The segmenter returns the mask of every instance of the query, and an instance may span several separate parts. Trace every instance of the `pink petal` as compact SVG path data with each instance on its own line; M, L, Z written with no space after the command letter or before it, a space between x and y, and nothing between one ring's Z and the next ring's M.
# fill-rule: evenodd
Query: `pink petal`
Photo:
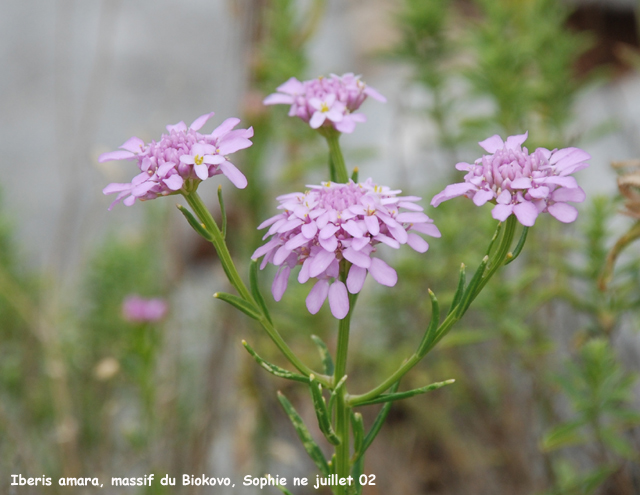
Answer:
M319 244L327 251L332 253L337 249L338 245L338 241L336 237L334 236L327 238L328 239L318 238L318 240Z
M210 135L212 139L217 139L226 134L230 132L234 127L240 123L240 119L231 117L227 119L220 124Z
M266 97L263 101L263 105L286 104L293 104L295 100L293 96L283 94L275 93Z
M505 148L513 150L519 148L526 140L528 136L528 131L523 134L511 136L507 138L507 140L505 144Z
M345 259L355 265L366 269L370 267L371 263L371 258L367 255L359 251L354 250L351 246L348 248L344 249L342 253Z
M347 278L347 287L350 293L355 294L359 293L363 286L366 278L367 270L356 265L352 265L349 271Z
M132 137L119 147L125 150L129 151L133 153L139 153L144 147L144 141L134 136Z
M427 251L430 245L421 237L416 234L410 233L409 232L408 237L407 244L411 247L416 251L420 253L423 253Z
M370 86L366 86L363 92L368 96L380 102L385 103L386 103L387 99L376 90Z
M314 129L318 128L325 122L326 116L325 114L319 111L316 111L311 118L309 122L310 127Z
M435 195L432 200L430 204L435 207L436 207L444 201L457 197L477 188L473 184L465 183L458 183L449 185L441 192Z
M504 145L504 142L500 136L497 134L485 140L478 143L485 150L490 153L494 153L498 150L503 149Z
M377 216L373 215L366 215L364 218L364 222L366 226L368 231L373 235L377 235L380 231L380 225Z
M525 226L529 227L533 226L538 215L538 210L534 204L530 202L525 202L517 204L513 207L513 211L517 218L520 223Z
M208 167L206 164L203 163L199 165L194 165L194 169L197 176L199 178L202 180L206 180L209 176Z
M219 166L223 173L237 188L242 189L246 188L248 183L246 178L230 161L225 161L219 165Z
M285 243L285 247L288 249L293 251L295 249L303 245L304 244L309 242L309 240L301 233L300 233L290 239Z
M115 151L109 152L101 154L98 159L99 163L103 163L107 161L128 159L126 160L134 159L135 155L131 152L126 150L117 150Z
M130 191L133 185L129 183L111 183L104 188L102 192L106 195L112 194L117 192Z
M376 281L381 284L386 286L393 287L397 282L397 275L396 271L379 258L371 258L371 265L369 269L369 272Z
M301 227L302 234L308 239L310 239L314 237L318 230L316 223L312 221L311 223L305 224Z
M437 238L441 238L441 234L438 228L433 224L429 223L427 224L414 224L410 229L429 236Z
M586 196L583 190L579 187L577 188L560 188L555 190L551 195L551 200L558 202L564 202L568 201L575 202L582 202L585 200Z
M422 223L428 221L429 217L425 214L421 212L404 212L397 215L395 219L399 222L404 223Z
M329 290L329 282L325 279L320 279L316 283L309 293L306 299L306 304L307 308L311 314L316 314L320 309L327 297Z
M177 174L173 174L175 175L172 175L167 178L163 179L163 181L167 186L170 190L176 191L182 188L184 182L183 178L179 175Z
M527 189L531 187L532 187L532 182L530 178L526 177L520 177L511 182L511 188L514 189Z
M199 117L195 120L193 122L189 127L191 129L197 131L202 128L205 124L214 114L214 112L210 112Z
M552 205L548 206L548 210L551 215L560 221L564 223L569 223L575 221L577 217L578 213L576 208L568 204L559 202Z
M276 238L272 239L264 245L260 247L255 250L251 257L252 260L256 260L264 255L270 251L274 248L280 244L280 240Z
M272 285L272 293L275 301L280 301L287 287L289 277L291 270L290 266L285 265L280 268L277 272Z
M327 268L335 258L335 253L327 251L323 249L314 256L310 266L309 271L310 277L316 277L326 270Z
M473 201L476 206L482 206L488 201L494 198L495 194L492 190L481 189L475 193L473 197Z
M248 148L253 144L249 139L242 137L234 137L230 139L222 139L218 146L219 154L224 155L234 153L239 150Z
M492 217L497 220L502 221L506 220L513 212L513 204L497 204L492 210Z
M344 283L340 281L336 281L330 286L328 294L330 308L334 317L338 319L342 319L346 317L349 311L349 300L347 290Z

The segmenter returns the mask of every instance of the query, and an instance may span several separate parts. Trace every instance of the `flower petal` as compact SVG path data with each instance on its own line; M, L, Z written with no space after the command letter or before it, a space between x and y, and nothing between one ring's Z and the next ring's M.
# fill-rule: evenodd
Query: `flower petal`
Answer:
M352 265L349 270L349 273L347 277L347 287L350 293L355 294L359 293L363 286L366 278L367 269L360 267L356 265Z
M574 207L565 203L560 202L552 205L548 206L548 210L551 215L560 221L564 223L570 223L576 220L578 214L578 210Z
M517 218L520 223L525 226L529 227L533 226L538 215L538 210L533 203L527 201L522 203L517 204L513 207L513 211Z
M347 315L349 311L349 300L347 290L345 284L340 281L336 281L329 287L328 298L331 311L334 317L338 319L344 319Z
M225 161L219 165L219 166L223 173L237 188L242 189L246 188L248 183L246 178L242 172L238 169L229 161Z
M397 274L395 270L379 258L371 258L371 265L369 269L369 272L376 281L381 284L386 286L393 287L397 282Z
M325 279L320 279L316 283L309 293L306 299L306 304L307 308L311 314L315 314L319 311L327 297L329 290L329 282Z

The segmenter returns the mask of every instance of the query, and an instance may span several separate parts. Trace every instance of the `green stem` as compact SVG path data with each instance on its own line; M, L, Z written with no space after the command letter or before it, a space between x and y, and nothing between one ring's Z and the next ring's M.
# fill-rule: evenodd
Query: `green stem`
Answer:
M339 183L347 183L349 179L344 158L340 147L339 140L341 133L332 128L321 128L321 134L326 138L330 151L330 171L335 173L335 180Z
M354 395L350 396L348 401L350 406L354 407L378 397L404 376L409 371L449 332L452 327L463 315L458 313L454 307L449 313L445 320L441 323L436 332L436 336L424 351L419 354L417 352L411 355L390 377L385 380L378 386L366 393L359 395ZM495 273L507 260L507 255L512 242L515 231L516 219L512 214L507 220L498 246L494 255L490 261L491 264L484 275L477 288L471 296L471 302L479 294L482 289ZM463 296L462 300L467 299Z
M256 302L242 280L234 264L222 233L197 192L192 192L182 194L206 229L211 235L211 241L215 248L224 270L230 282L244 300L254 305L262 314L262 318L258 320L266 332L278 348L295 368L307 377L314 373L317 381L326 387L330 387L331 379L324 374L315 372L304 364L293 352Z
M339 479L348 477L350 473L350 430L351 408L348 401L348 397L345 384L337 390L336 403L336 432L341 442L336 448L336 462L335 471ZM349 295L349 311L346 317L339 321L339 328L335 367L333 381L335 386L345 376L347 360L350 328L350 321L356 300L355 296ZM340 280L344 283L351 264L343 260L340 267ZM346 486L336 486L336 495L344 495L346 491Z

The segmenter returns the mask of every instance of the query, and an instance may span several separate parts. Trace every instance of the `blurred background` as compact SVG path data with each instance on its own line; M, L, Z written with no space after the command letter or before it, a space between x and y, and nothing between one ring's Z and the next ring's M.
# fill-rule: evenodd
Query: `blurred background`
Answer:
M402 382L405 389L455 377L456 385L393 405L388 422L368 454L365 472L376 474L377 485L365 488L366 494L640 494L640 249L640 118L638 3L632 0L84 0L4 0L0 8L0 141L2 148L0 196L0 481L2 494L93 493L90 489L56 486L60 476L99 476L106 494L211 493L198 487L108 487L110 477L186 474L231 477L237 488L214 493L257 493L240 485L244 475L316 476L275 396L277 389L287 394L310 425L316 424L307 389L268 376L240 346L244 338L264 357L286 367L269 340L246 318L211 298L215 291L228 289L214 250L191 231L175 208L179 196L106 211L111 200L100 192L110 182L128 182L136 171L130 162L97 164L98 154L115 149L133 134L145 140L158 139L167 126L215 110L214 126L233 115L255 128L254 146L238 154L236 163L249 178L249 188L239 192L222 179L229 219L229 244L241 271L261 239L254 227L275 212L275 196L326 179L327 146L304 123L286 116L287 108L262 107L261 100L292 75L304 80L328 73L355 72L389 99L385 105L369 100L362 108L369 121L341 139L349 168L359 166L361 176L428 200L446 184L463 178L453 164L479 157L477 142L493 134L505 136L529 131L528 148L580 146L592 155L591 166L577 176L588 197L570 227L540 216L520 259L492 281L454 331ZM378 382L415 349L428 319L427 288L434 289L445 309L452 299L459 263L475 266L495 227L488 210L459 199L427 211L443 233L423 256L404 250L382 254L398 270L400 283L392 289L366 284L355 312L349 369L350 391L365 391ZM307 361L320 366L310 335L321 335L333 350L337 328L326 307L313 318L303 304L309 288L293 282L280 304L267 300L287 342ZM11 487L10 474L52 477L52 487ZM199 189L218 219L215 178ZM268 268L261 278L267 294L274 274ZM362 411L369 426L377 414L375 407Z

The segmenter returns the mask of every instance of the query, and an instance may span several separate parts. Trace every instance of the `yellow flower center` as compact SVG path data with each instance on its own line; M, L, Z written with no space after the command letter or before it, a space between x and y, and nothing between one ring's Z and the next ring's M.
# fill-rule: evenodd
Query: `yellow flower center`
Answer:
M203 156L197 155L194 157L194 161L196 165L201 165L203 162Z
M329 111L329 107L324 101L321 105L320 111L324 113L327 113Z

